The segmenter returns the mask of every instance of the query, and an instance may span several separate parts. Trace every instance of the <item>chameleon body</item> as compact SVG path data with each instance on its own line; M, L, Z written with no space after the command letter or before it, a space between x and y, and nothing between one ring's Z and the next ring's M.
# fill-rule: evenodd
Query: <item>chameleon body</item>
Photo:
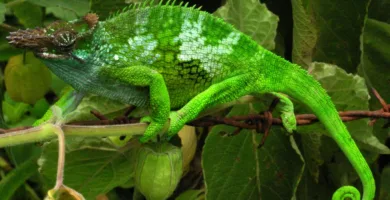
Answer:
M150 6L146 4L133 7L105 21L83 19L87 26L78 26L83 20L54 25L45 29L30 30L30 35L38 35L33 42L22 46L23 32L13 33L7 38L17 47L32 49L55 74L79 91L93 93L133 105L150 108L151 115L143 119L150 123L141 141L146 142L161 132L166 122L170 119L170 127L167 134L170 137L178 132L184 124L196 118L201 111L212 106L232 101L246 95L257 95L263 93L283 93L295 98L310 108L324 125L356 170L363 184L363 200L371 200L375 196L375 183L369 167L339 116L330 98L317 81L297 65L289 62L260 46L250 38L223 21L205 12L184 6L162 5ZM343 199L349 197L360 200L360 193L352 186L343 186L334 193L333 199ZM42 40L38 36L47 37Z

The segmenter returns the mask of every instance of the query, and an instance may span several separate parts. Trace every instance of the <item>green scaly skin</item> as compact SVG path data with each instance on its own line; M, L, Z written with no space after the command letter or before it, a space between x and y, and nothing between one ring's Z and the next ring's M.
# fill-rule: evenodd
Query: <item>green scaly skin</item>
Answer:
M92 34L77 40L76 45L72 52L75 57L43 59L45 63L54 73L79 91L93 93L134 105L149 108L152 114L142 120L151 122L140 142L145 142L155 137L163 128L169 118L170 126L167 136L172 137L188 122L196 118L202 110L219 104L226 103L248 94L256 95L261 93L286 94L300 101L309 107L324 125L352 164L363 183L363 200L371 200L375 196L375 183L369 167L340 118L330 98L320 84L297 65L291 63L261 47L247 36L233 28L232 26L209 14L192 8L164 5L152 6L144 5L137 7L132 7L118 15L97 24ZM352 186L343 186L334 193L333 200L339 200L348 197L360 200L360 193ZM288 115L292 108L286 97L280 96L286 105L287 129L292 130L295 126ZM49 29L49 35L56 31ZM51 53L59 53L52 49ZM89 30L85 29L78 32Z

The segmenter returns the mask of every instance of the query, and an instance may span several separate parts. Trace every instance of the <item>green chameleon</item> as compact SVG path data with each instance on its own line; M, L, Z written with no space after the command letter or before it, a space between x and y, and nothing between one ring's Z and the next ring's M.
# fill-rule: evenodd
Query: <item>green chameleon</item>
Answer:
M132 6L120 13L104 21L99 21L96 14L88 14L80 20L68 22L55 22L46 27L12 32L7 38L14 47L29 49L47 65L52 72L82 93L93 93L129 104L150 109L150 116L144 117L141 121L150 123L140 141L147 142L161 132L166 122L170 121L167 137L172 137L188 122L196 118L200 112L208 108L235 100L245 95L258 95L264 93L271 93L281 98L284 109L282 116L285 128L290 131L296 127L295 117L287 114L293 109L291 101L282 94L286 94L298 100L310 108L324 125L352 164L363 183L363 200L371 200L375 196L375 182L369 167L339 116L330 98L317 81L297 65L291 63L260 46L250 38L223 21L205 12L185 6L175 6L171 3L153 6L148 3L137 6ZM338 200L347 198L360 199L360 192L352 186L343 186L334 193L333 198ZM66 95L64 96L72 101L60 100L58 104L64 109L74 109L79 101ZM36 125L50 118L50 111Z

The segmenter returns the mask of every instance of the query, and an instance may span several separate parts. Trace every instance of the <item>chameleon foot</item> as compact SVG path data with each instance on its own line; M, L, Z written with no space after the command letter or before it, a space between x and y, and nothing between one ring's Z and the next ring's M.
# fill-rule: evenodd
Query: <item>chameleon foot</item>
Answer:
M154 138L161 132L164 127L165 123L158 122L154 120L149 116L144 116L146 117L141 118L140 122L143 123L149 123L149 124L144 134L140 139L139 141L142 143L145 143Z
M178 111L172 111L169 116L170 120L170 126L167 134L168 138L168 140L178 133L184 126L186 122L179 113Z
M170 126L168 130L168 133L165 135L164 139L169 140L181 130L185 124L185 123L180 115L177 111L172 111L169 116L170 122ZM147 129L147 132L153 123L153 122L152 118L149 116L144 116L146 117L141 118L140 122L145 123L150 123L150 124ZM146 131L143 137L141 137L140 142L144 143L145 142L157 135L157 133L151 134L151 136L148 136ZM163 128L164 124L162 124L161 129Z
M145 116L140 119L140 123L149 123L149 125L152 121L152 118L149 116Z
M288 132L291 133L295 130L296 130L296 119L294 113L294 108L293 104L289 98L284 95L280 93L273 92L272 94L279 98L280 100L280 109L282 121L283 125Z

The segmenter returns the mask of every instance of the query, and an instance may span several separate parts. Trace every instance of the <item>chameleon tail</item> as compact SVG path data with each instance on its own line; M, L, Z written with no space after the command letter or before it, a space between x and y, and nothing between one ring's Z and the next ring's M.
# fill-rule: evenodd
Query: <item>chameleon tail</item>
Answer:
M374 199L375 191L375 182L369 166L340 118L336 109L330 98L326 92L314 78L307 74L307 71L301 69L298 65L286 63L289 67L278 68L278 71L285 71L276 75L274 70L269 71L270 78L269 82L273 91L284 93L296 99L309 107L324 125L332 137L333 138L349 160L359 176L363 184L363 200L370 200ZM354 200L360 199L360 194L358 190L352 186L343 186L334 193L332 199L335 200L341 200L349 197Z

